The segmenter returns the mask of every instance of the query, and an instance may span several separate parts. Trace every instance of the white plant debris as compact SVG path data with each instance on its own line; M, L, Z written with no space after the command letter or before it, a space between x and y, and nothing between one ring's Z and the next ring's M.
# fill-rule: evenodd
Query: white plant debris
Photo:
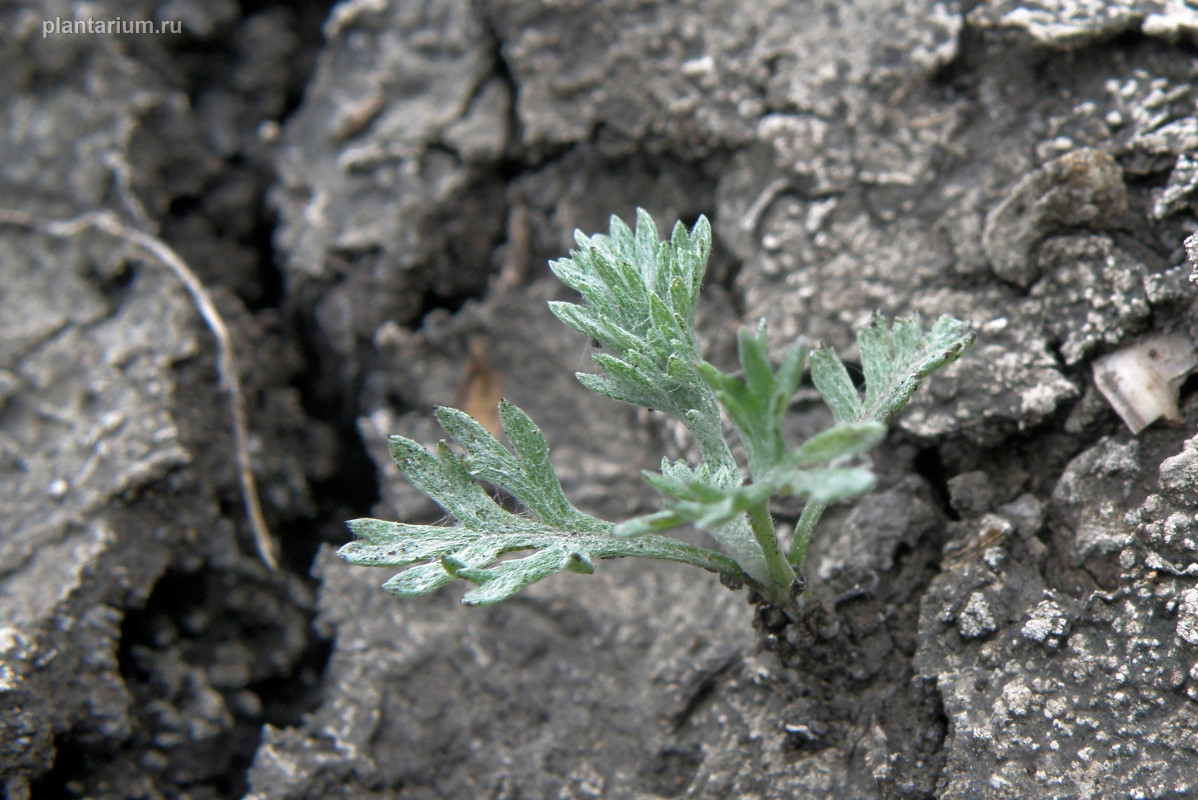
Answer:
M1151 337L1095 360L1093 370L1095 385L1131 430L1136 434L1160 418L1176 423L1181 421L1178 405L1178 393L1181 382L1198 364L1198 355L1191 340L1182 334L1165 334Z

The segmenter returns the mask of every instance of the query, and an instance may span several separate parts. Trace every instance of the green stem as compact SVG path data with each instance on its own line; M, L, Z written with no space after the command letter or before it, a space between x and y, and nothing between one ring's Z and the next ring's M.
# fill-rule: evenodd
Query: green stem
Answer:
M615 558L632 557L651 558L685 563L740 580L752 580L733 559L723 554L670 537L653 534L621 538L608 535L596 542L595 555L601 558Z
M792 604L789 594L791 585L796 577L795 573L779 548L775 527L769 511L767 499L750 507L747 516L755 538L763 554L770 583L766 593L771 602L783 609L788 609Z
M695 409L680 417L698 441L703 461L728 475L740 476L739 468L723 434L722 424L718 405L713 394L708 398L705 409Z
M788 560L795 569L801 569L804 565L814 529L827 507L826 503L812 501L806 504L796 525Z

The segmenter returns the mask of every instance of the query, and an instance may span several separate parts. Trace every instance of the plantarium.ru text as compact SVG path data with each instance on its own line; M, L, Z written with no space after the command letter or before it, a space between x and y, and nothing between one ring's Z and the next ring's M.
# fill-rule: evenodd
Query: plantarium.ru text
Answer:
M694 330L695 310L711 244L711 225L702 216L689 232L678 222L668 241L660 241L653 220L639 210L635 232L613 217L609 236L577 234L579 249L550 265L559 279L581 295L582 303L552 302L551 309L560 320L604 347L593 357L604 374L578 373L582 385L610 398L670 414L682 422L698 441L699 463L663 460L660 472L644 472L644 478L663 495L663 510L616 524L581 512L569 502L550 462L546 440L532 420L514 404L502 401L498 414L511 450L461 410L437 408L437 420L464 451L460 454L442 440L432 452L405 437L390 436L390 452L409 481L436 502L458 523L452 526L410 524L371 519L350 521L356 540L342 547L339 555L355 565L406 568L382 586L400 597L427 594L459 577L473 584L462 599L467 605L495 604L559 570L590 574L602 558L639 557L685 562L720 574L726 584L748 584L777 606L794 615L804 604L802 570L813 532L827 505L866 493L876 480L871 470L851 458L872 449L884 437L887 425L931 372L959 357L975 338L965 324L943 316L925 331L918 318L885 323L879 316L857 333L865 391L858 390L834 350L793 343L775 369L767 358L765 329L739 331L740 372L731 376L701 359ZM783 441L783 417L807 368L815 386L832 413L835 425L795 447ZM774 496L796 496L806 502L789 544L779 540L769 506ZM690 523L707 532L722 549L708 550L662 533ZM746 476L725 439L721 408L738 432L746 458ZM528 513L514 514L499 505L480 482L489 483L516 498Z

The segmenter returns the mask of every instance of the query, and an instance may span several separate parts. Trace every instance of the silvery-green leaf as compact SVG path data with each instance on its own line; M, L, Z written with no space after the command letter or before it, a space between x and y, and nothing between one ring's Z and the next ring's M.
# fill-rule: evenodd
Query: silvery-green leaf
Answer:
M476 584L463 598L464 603L479 605L497 602L558 571L589 573L605 558L644 557L684 562L729 575L748 577L735 561L725 555L652 533L630 538L613 536L612 524L583 513L568 502L548 458L549 447L541 431L523 411L505 400L500 406L500 421L513 448L509 450L472 418L456 409L438 408L437 420L466 452L458 456L442 441L433 453L405 437L390 437L391 453L409 481L441 505L459 524L452 526L418 525L370 519L357 519L348 524L358 538L342 547L338 554L354 565L382 567L409 567L383 584L387 591L404 597L430 593L458 578ZM519 499L529 515L514 514L500 506L478 483L483 479ZM506 554L527 552L524 556L501 561Z
M788 453L783 460L783 467L787 469L809 469L828 464L837 459L865 452L879 444L885 436L886 428L882 423L870 421L855 423L845 423L837 425L810 438L802 445Z
M766 333L764 327L753 333L743 327L738 333L738 348L744 379L726 374L706 362L697 366L698 373L714 391L718 400L737 429L745 449L749 464L749 472L755 481L761 481L779 463L785 451L783 426L786 410L801 378L806 351L801 341L788 350L777 372L770 366L766 350Z
M843 363L830 348L822 348L813 352L810 357L810 365L812 380L815 386L820 393L837 423L853 422L861 420L864 416L864 407L849 375Z
M902 409L926 377L938 368L954 361L974 342L975 334L965 323L942 315L925 334L919 317L897 320L889 326L882 317L876 316L858 332L858 343L865 382L864 401L852 383L844 366L831 349L821 349L812 354L811 363L813 381L838 422L856 422L870 420L887 423Z
M823 504L828 504L860 495L872 489L876 479L871 470L864 468L825 468L807 471L794 472L790 481L782 487L782 493L795 495L812 502Z
M609 235L576 236L579 248L552 265L556 275L582 295L582 304L552 303L552 310L562 321L599 342L606 351L592 356L605 374L600 379L580 377L584 385L614 399L659 410L683 421L700 439L705 453L732 462L725 443L719 440L719 410L713 394L697 373L698 346L691 328L697 295L710 253L710 225L701 217L689 233L679 224L668 241L659 241L656 225L646 211L638 210L635 231L613 216Z

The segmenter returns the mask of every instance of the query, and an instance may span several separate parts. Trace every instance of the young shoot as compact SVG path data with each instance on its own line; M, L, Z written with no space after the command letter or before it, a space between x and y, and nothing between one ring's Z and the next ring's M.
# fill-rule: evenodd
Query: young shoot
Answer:
M870 450L885 437L886 427L932 371L959 358L975 337L965 324L943 316L926 331L917 317L888 323L877 316L857 334L865 390L859 392L834 350L793 343L776 367L768 360L766 330L741 329L738 337L740 369L735 377L701 359L694 329L696 306L711 246L711 226L702 216L689 232L680 222L663 242L650 215L638 209L635 232L613 217L609 236L576 234L578 249L550 265L558 278L581 296L579 303L553 302L549 307L562 322L601 346L592 356L602 374L577 373L581 384L606 397L663 412L683 422L698 443L698 463L663 460L660 470L642 475L662 496L662 510L616 523L582 513L568 501L549 459L545 436L523 411L504 400L498 413L510 450L469 415L449 407L435 410L440 425L464 451L460 456L444 440L430 450L403 436L390 436L390 453L408 480L442 507L458 524L446 526L359 519L347 523L357 538L338 552L352 564L403 569L382 586L399 597L427 594L459 578L472 584L462 599L466 605L494 604L559 571L589 574L603 558L638 557L684 562L719 574L729 585L750 584L771 602L794 616L804 603L801 575L814 529L828 505L867 493L876 481L871 469L847 458ZM835 420L832 427L799 444L785 441L782 422L792 397L807 371ZM797 496L806 503L790 542L781 541L769 509L772 497ZM702 548L669 536L666 532L689 523L708 533L719 549ZM480 483L490 483L514 497L528 513L516 515L497 504ZM723 414L737 431L747 460L742 470L725 439Z

